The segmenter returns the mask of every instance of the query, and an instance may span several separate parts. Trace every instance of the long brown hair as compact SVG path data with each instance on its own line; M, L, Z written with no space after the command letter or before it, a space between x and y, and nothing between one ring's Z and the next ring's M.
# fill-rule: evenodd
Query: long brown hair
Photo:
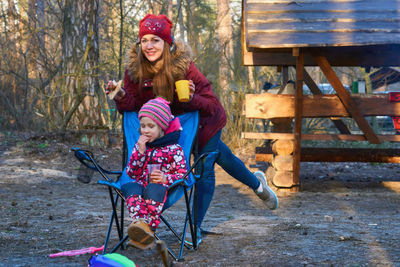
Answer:
M163 52L160 59L154 64L148 61L148 60L144 55L141 49L140 45L138 45L139 48L137 52L138 54L139 66L138 70L139 88L141 88L143 83L144 79L152 79L153 85L153 91L156 96L162 96L172 103L174 95L174 84L175 80L171 68L171 62L172 64L171 56L170 47L168 43L164 41L164 47Z

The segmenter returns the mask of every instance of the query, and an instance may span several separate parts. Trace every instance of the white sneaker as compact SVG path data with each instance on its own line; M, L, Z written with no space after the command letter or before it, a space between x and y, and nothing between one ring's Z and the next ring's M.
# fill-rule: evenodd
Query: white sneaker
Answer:
M255 190L256 195L266 203L269 208L269 209L273 210L278 208L278 199L274 191L268 186L266 178L263 172L257 170L254 174L260 182L262 186L263 191L259 193Z

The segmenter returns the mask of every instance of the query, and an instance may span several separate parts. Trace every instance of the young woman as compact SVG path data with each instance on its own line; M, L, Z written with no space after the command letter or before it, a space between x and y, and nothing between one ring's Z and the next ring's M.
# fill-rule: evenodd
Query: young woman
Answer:
M265 201L270 209L276 209L278 205L278 200L274 192L268 187L266 179L262 172L251 173L240 159L233 155L231 151L220 139L222 129L226 123L226 115L224 109L214 93L209 82L197 68L192 61L191 49L183 42L179 40L174 40L171 34L172 22L164 15L156 16L148 13L139 23L139 42L133 45L129 51L124 80L124 87L114 98L119 111L139 110L143 104L157 95L161 95L171 102L171 110L174 115L199 109L200 117L200 123L198 136L199 140L199 153L220 150L220 156L216 163L222 167L227 173L253 189L260 198ZM213 196L215 188L215 175L214 170L206 170L209 175L198 184L198 210L197 225L200 227ZM174 82L181 79L190 80L190 98L189 102L179 102L175 90ZM107 94L116 88L110 81L107 87ZM201 242L201 235L199 241Z
M149 101L143 105L139 112L140 126L140 136L133 149L127 168L127 173L134 181L124 184L121 189L126 198L126 202L132 222L128 228L128 234L130 238L130 243L136 247L143 249L150 247L154 244L154 232L160 222L160 217L167 195L167 188L176 180L182 179L187 170L186 162L184 157L184 153L178 142L180 134L180 126L179 119L173 119L169 106L169 102L162 98L158 97ZM158 165L156 169L149 168Z

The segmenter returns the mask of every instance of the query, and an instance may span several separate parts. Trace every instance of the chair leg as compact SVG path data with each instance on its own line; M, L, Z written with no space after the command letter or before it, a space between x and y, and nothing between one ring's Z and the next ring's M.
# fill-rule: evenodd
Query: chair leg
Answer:
M128 235L127 235L122 239L121 239L119 243L110 251L110 253L114 253L117 249L121 247L122 250L122 247L127 239L128 239Z
M115 200L114 201L112 191L109 187L110 198L112 203L112 208L113 208L107 232L106 237L104 244L103 254L106 252L110 236L113 224L114 219L115 221L120 239L122 238L121 236L119 224L118 220L116 207L115 203L117 202L119 197L118 194L115 196Z
M125 205L125 201L122 197L121 199L121 213L120 217L121 231L121 236L124 236L124 215ZM123 242L121 248L121 249L125 249L125 246Z
M112 204L112 206L115 216L115 221L119 238L121 240L123 237L122 231L120 225L117 214L117 205L119 197L119 196L120 195L116 194L114 202L113 199L113 195L112 190L109 186L109 192Z

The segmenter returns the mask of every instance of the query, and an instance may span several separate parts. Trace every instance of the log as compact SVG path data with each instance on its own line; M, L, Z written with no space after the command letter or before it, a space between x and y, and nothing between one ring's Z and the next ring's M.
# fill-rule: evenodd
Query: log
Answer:
M274 167L270 166L267 169L266 173L266 177L268 182L272 182L273 179L276 173L276 171Z
M293 156L289 155L274 155L274 156L271 161L271 165L278 171L293 171L293 163L294 161Z
M274 141L272 145L272 152L277 155L290 155L293 153L294 149L294 141L292 140L283 140L277 139L279 140Z
M272 184L277 187L280 187L289 188L295 185L293 182L294 174L294 172L288 171L276 171L275 175L272 180Z

